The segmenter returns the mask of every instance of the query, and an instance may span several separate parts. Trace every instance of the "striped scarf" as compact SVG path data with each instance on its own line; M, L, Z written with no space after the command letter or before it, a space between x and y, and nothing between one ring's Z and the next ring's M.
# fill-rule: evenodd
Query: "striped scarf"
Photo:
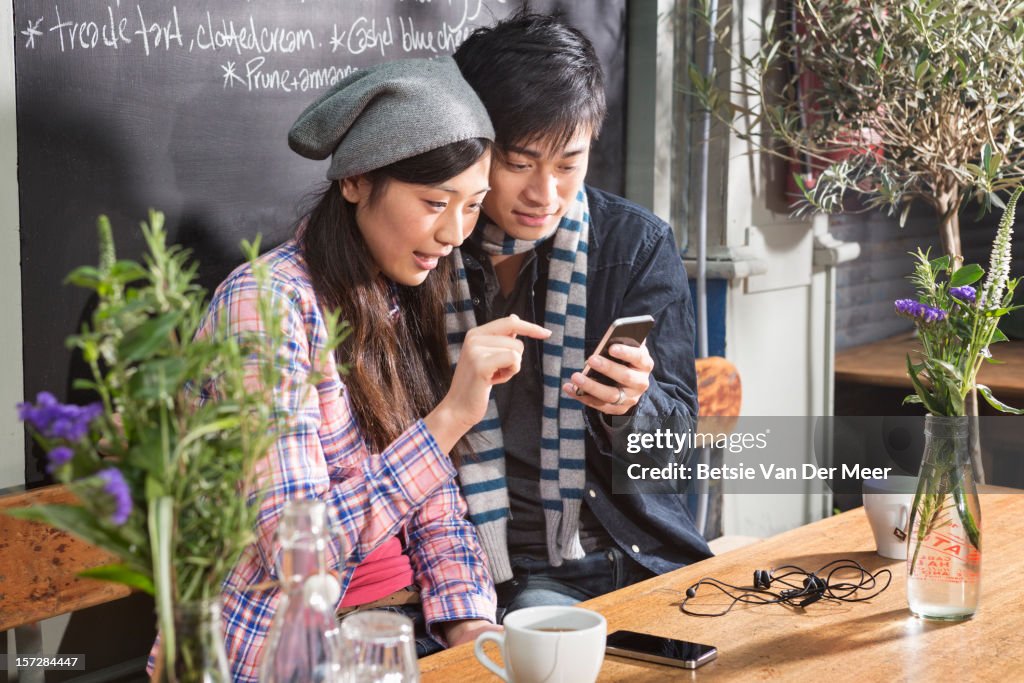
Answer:
M549 564L559 567L564 559L578 559L585 555L579 539L579 519L586 474L583 412L577 402L563 394L561 387L584 363L587 251L590 218L586 197L582 189L554 231L543 326L553 333L543 344L543 400L540 465L540 491L544 511ZM496 582L512 579L507 543L509 507L501 424L493 396L484 419L466 436L473 452L459 468L460 480L469 511ZM457 363L466 332L477 324L460 251L456 250L455 259L458 282L456 300L449 303L446 319L449 350L453 365ZM549 234L536 242L515 240L491 223L480 226L473 236L487 254L516 254L531 250L553 236Z

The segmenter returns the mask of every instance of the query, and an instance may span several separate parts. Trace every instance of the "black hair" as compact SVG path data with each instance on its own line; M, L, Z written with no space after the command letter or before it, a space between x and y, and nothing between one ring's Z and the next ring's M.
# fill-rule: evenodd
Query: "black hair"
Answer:
M424 417L446 393L451 377L445 326L445 308L453 282L454 268L448 256L421 286L411 287L385 283L374 269L374 262L356 221L356 206L344 199L338 182L332 182L320 194L297 234L319 304L324 310L339 311L352 330L336 351L339 363L349 366L345 382L362 436L376 450L383 450L407 429L411 419ZM372 183L369 203L377 201L389 181L434 185L458 175L478 161L492 146L487 139L465 139L363 174ZM392 321L390 314L392 292L396 292L404 314ZM453 455L463 452L461 442Z
M496 132L496 143L499 150L510 145L545 141L561 147L568 143L581 126L587 126L596 140L607 110L602 69L593 46L583 34L554 15L530 13L523 10L494 25L475 30L455 52L454 57L464 77L475 90L487 109Z

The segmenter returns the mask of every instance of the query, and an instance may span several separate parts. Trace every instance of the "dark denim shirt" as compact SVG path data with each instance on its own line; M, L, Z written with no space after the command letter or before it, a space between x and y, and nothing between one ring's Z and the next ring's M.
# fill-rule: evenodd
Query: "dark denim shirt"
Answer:
M669 226L647 210L627 200L596 189L586 187L591 219L588 256L587 307L585 350L591 356L611 321L620 317L650 314L657 320L646 341L655 363L650 386L636 407L635 418L672 418L689 429L698 411L694 362L694 318L685 271ZM612 494L613 448L599 412L585 409L587 476L584 500L618 547L658 575L712 555L697 530L683 494ZM494 316L486 304L488 299L483 256L468 243L463 246L464 263L478 321L482 323ZM534 320L543 323L545 276L536 284ZM541 397L536 402L539 421Z

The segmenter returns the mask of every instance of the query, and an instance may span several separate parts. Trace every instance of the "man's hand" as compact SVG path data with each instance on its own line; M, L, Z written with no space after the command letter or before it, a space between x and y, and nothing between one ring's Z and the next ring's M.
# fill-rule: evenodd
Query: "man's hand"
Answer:
M503 627L481 619L468 619L442 623L442 630L450 647L474 641L480 633L491 631L503 631Z
M646 343L637 348L621 344L612 344L609 349L610 355L623 362L610 361L598 355L591 356L587 361L592 368L617 383L618 387L605 385L579 373L573 373L572 382L563 385L563 391L569 396L602 413L610 415L624 415L632 409L650 386L650 375L654 368L654 362L647 349Z

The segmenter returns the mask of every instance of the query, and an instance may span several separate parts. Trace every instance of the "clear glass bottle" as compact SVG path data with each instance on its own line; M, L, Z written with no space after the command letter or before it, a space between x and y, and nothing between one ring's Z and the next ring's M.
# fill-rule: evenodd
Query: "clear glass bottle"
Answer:
M970 618L977 611L980 595L981 569L981 514L975 473L968 446L968 417L929 416L925 418L925 447L918 487L911 514L907 549L907 594L910 610L919 617L941 620L960 620Z
M327 545L329 541L325 503L314 499L287 501L278 528L278 540L281 547L279 574L282 584L282 592L263 652L260 670L260 683L334 683L342 679L341 641L336 616L340 587L336 578L327 571Z

